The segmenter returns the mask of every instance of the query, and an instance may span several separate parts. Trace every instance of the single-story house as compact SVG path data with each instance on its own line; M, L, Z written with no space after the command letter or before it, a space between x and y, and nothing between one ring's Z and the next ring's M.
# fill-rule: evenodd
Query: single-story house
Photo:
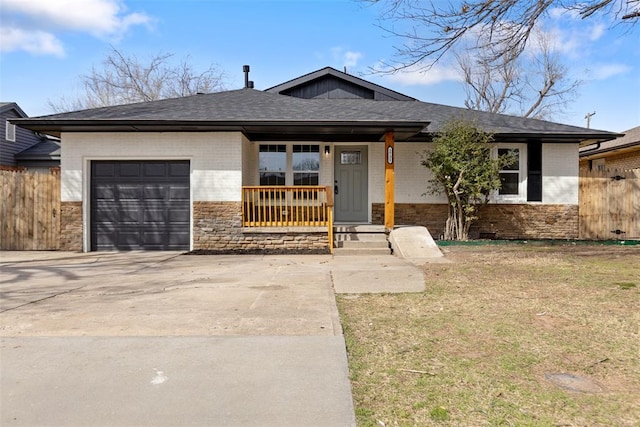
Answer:
M614 133L525 118L474 111L425 102L328 67L262 91L254 89L246 73L244 89L14 120L21 127L61 137L61 247L67 250L157 249L198 250L269 248L292 249L327 247L330 243L332 224L384 224L388 229L400 224L425 225L436 238L442 233L447 214L446 198L425 194L430 173L421 163L419 154L430 148L432 138L447 119L465 117L494 134L496 155L503 150L515 150L519 156L516 166L502 172L504 184L481 215L476 231L500 238L551 238L572 239L578 237L578 146L607 141L619 136Z
M625 135L609 141L600 142L587 146L581 147L579 152L580 162L580 168L588 170L627 170L640 168L640 126L621 132Z
M0 169L9 170L24 170L49 172L50 168L57 168L60 164L60 147L58 139L44 134L17 127L11 121L17 118L25 118L29 116L14 102L0 102Z

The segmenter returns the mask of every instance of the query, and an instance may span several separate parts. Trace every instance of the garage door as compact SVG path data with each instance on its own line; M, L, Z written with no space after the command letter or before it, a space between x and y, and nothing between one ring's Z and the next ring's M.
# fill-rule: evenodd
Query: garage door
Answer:
M188 250L190 241L190 198L189 161L92 161L91 169L91 250Z

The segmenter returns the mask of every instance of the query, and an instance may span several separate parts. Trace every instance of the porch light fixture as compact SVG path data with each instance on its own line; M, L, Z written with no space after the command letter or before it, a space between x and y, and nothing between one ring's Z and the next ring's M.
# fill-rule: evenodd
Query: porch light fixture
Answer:
M330 146L328 145L327 144L324 148L324 154L328 156L330 153Z

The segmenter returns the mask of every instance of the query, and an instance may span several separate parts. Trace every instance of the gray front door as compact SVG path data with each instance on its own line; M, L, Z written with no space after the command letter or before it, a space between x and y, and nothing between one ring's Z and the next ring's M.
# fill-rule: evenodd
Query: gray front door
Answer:
M334 177L335 209L335 221L340 222L368 222L368 155L367 146L337 146L335 154Z

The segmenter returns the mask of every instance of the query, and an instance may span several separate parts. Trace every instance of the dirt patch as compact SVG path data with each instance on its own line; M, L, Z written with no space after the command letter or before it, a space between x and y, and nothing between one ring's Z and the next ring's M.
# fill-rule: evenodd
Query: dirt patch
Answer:
M593 379L582 376L569 373L548 373L544 375L548 381L561 388L568 391L586 393L600 393L604 391L604 388Z

